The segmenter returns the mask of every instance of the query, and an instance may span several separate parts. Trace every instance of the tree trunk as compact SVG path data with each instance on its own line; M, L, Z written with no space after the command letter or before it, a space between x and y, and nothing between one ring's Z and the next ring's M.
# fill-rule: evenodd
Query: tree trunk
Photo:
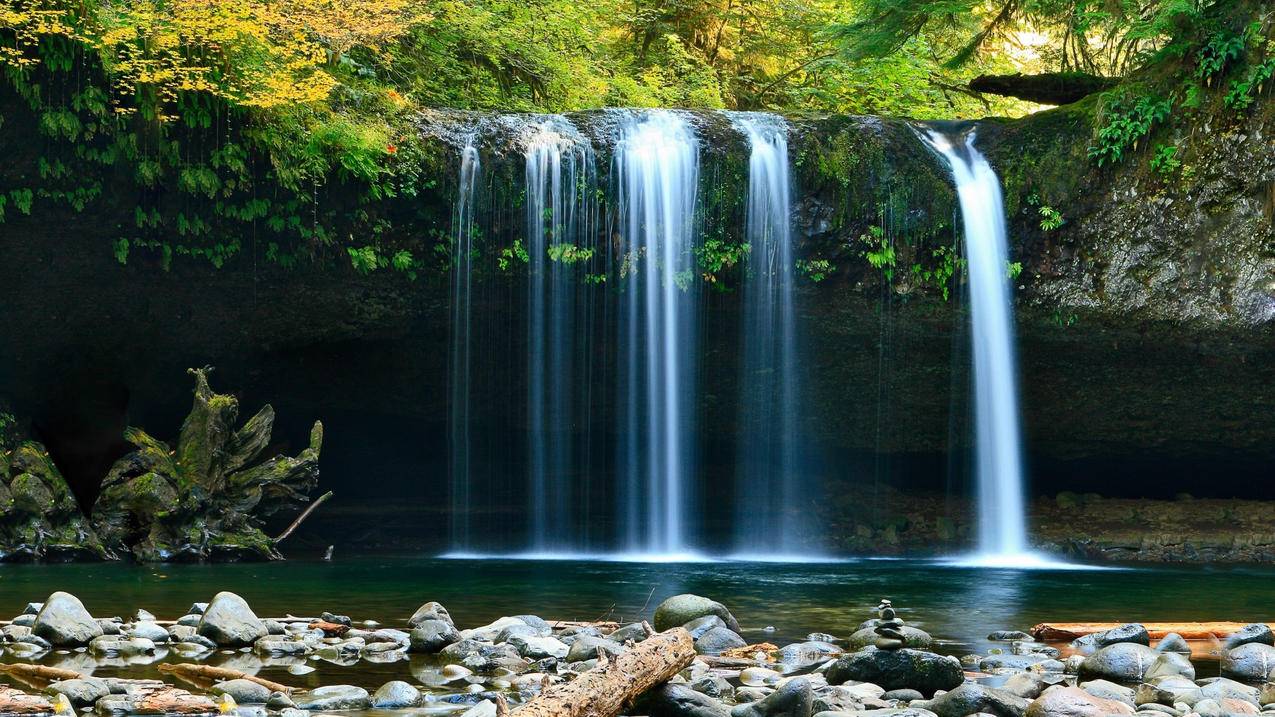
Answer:
M168 715L179 715L212 714L218 712L218 705L211 698L195 694L176 688L168 688L147 694L135 704L138 714Z
M1185 622L1183 623L1141 623L1153 639L1159 639L1170 633L1176 633L1188 640L1203 640L1213 638L1223 638L1245 627L1248 623L1230 622ZM1074 640L1079 637L1119 627L1121 623L1041 623L1031 628L1030 633L1039 640L1057 642Z
M983 75L971 81L968 88L976 92L1016 98L1047 105L1064 105L1079 101L1090 95L1108 90L1119 83L1118 79L1074 72L1031 75Z
M540 695L513 711L513 717L614 717L646 691L666 682L691 663L695 657L694 641L684 628L676 628L652 636L609 661L582 674L573 681L545 689Z

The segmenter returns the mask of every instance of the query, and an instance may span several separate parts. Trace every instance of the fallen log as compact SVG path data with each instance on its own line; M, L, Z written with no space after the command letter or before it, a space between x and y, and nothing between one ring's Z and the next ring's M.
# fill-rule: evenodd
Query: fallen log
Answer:
M158 666L160 673L171 674L194 684L206 684L235 679L242 679L257 683L271 690L287 694L297 689L240 671L227 668L205 665L199 665L188 663L168 664L164 663Z
M547 688L538 696L513 711L512 717L614 717L643 693L669 680L693 661L696 655L692 638L684 628L675 628L649 638L601 665L583 673L573 681Z
M1006 75L984 75L976 78L969 83L969 89L975 92L1016 98L1047 105L1063 105L1076 102L1088 96L1111 89L1120 80L1078 72L1066 72L1029 75L1018 74Z
M54 709L52 702L43 696L31 695L7 686L0 686L0 714L9 715L20 715L51 714Z
M1170 633L1176 633L1188 640L1208 640L1227 637L1250 623L1230 622L1193 622L1171 623L1147 622L1142 624L1153 639L1159 639ZM1070 641L1083 636L1112 629L1127 623L1040 623L1031 628L1028 632L1036 639L1047 642L1057 642Z
M317 629L322 630L326 637L342 637L351 627L341 623L336 623L320 620L316 620L307 624L309 629Z
M79 679L84 676L75 671L27 663L16 663L12 664L0 664L0 674L9 675L24 682L37 682L50 683L64 680Z
M551 629L558 630L565 629L571 627L593 627L605 632L617 629L622 625L618 622L614 621L589 621L567 620L549 621Z
M136 710L138 714L166 715L193 715L214 714L219 712L218 704L208 697L194 694L187 691L172 687L149 693L136 702Z

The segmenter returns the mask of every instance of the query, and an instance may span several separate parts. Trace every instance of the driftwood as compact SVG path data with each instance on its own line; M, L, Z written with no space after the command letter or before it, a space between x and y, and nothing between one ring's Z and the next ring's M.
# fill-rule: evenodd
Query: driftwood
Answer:
M36 682L49 683L65 680L79 679L84 676L75 671L27 663L16 663L12 664L0 664L0 674L5 674L28 683Z
M979 93L1012 97L1042 104L1055 105L1069 104L1114 87L1119 81L1115 79L1077 72L1028 75L1019 74L1005 75L983 75L969 82L969 89Z
M170 674L196 684L204 684L236 679L243 679L254 682L274 691L289 693L297 689L243 672L227 668L205 665L199 665L187 663L161 664L157 667L161 673Z
M0 686L0 714L9 715L22 715L49 714L53 712L53 705L51 701L43 696L33 695L5 686Z
M1209 640L1215 638L1223 638L1245 627L1249 623L1231 622L1212 622L1152 623L1142 623L1153 639L1159 639L1170 633L1176 633L1188 640ZM1029 633L1039 640L1050 642L1070 641L1085 635L1096 633L1118 627L1123 623L1040 623L1030 629Z
M141 714L176 715L213 714L219 711L217 703L208 697L194 694L177 688L169 687L144 695L136 704L136 711Z
M327 637L342 637L351 627L341 623L337 623L320 620L315 620L307 624L309 629L321 629Z
M305 519L322 504L333 496L333 492L329 491L324 494L309 504L306 508L281 534L273 539L276 544L288 538Z
M514 710L511 717L614 717L643 693L669 680L693 661L696 655L692 638L684 628L675 628L649 638L610 660L582 674L573 681L547 688L540 695Z
M568 620L556 620L549 622L551 628L557 630L573 627L591 627L596 628L604 632L611 631L619 628L622 625L616 621L590 621Z

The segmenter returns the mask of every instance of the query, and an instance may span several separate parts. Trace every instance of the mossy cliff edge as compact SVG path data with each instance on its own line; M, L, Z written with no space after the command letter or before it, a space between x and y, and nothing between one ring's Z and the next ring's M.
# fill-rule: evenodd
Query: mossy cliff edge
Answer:
M153 230L122 259L113 249L123 230L136 231L136 187L123 177L78 211L37 199L27 213L11 210L2 228L9 258L0 269L7 300L0 379L16 415L30 417L55 456L89 464L74 446L92 444L68 397L83 389L116 396L103 411L173 416L180 367L214 362L250 395L285 403L295 416L344 415L348 430L328 454L347 472L376 475L375 491L411 493L422 472L367 446L424 440L429 483L441 482L437 456L444 453L454 205L459 147L437 129L457 117L421 116L413 190L375 198L332 184L316 195L319 217L341 206L340 241L311 243L307 254L282 263L268 221L209 223L208 241L236 241L239 249L220 264L163 252L163 243L180 239ZM1270 102L1241 113L1218 107L1186 125L1162 127L1178 148L1172 172L1152 168L1149 147L1118 164L1099 166L1089 155L1105 113L1099 97L1020 120L980 122L978 140L1004 179L1016 271L1026 434L1036 482L1043 490L1082 489L1133 469L1145 489L1170 495L1212 466L1226 465L1218 490L1242 486L1275 453L1275 423L1255 419L1275 407L1272 264ZM960 473L969 440L967 347L956 202L947 172L904 121L853 117L794 120L793 142L805 381L812 391L802 430L832 476L872 474L875 480L931 484ZM693 115L702 140L701 236L718 240L716 267L693 288L704 296L700 423L711 447L732 442L738 379L740 262L726 261L742 240L748 154L743 139L720 114ZM501 256L524 231L522 155L495 135L481 146L483 224L473 312L491 318L476 370L498 378L475 386L479 423L518 432L526 393L516 370L522 350L525 270ZM19 153L2 171L7 187L40 174L35 116L13 123ZM604 112L570 116L594 140L603 206L610 201ZM126 448L112 426L99 451L117 458ZM77 495L95 471L67 470ZM184 200L174 194L160 205L179 214ZM604 306L614 292L603 284L592 296ZM300 424L285 428L299 443L307 430ZM413 260L401 268L392 260L404 250ZM371 248L360 264L349 251ZM264 174L256 191L271 194ZM614 425L601 411L596 425ZM585 263L580 272L606 273Z

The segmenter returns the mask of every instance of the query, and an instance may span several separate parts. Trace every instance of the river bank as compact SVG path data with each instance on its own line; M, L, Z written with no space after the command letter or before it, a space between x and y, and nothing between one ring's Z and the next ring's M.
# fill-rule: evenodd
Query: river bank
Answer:
M1037 642L1022 625L979 615L981 634L978 646L942 634L941 621L917 620L915 608L858 598L827 610L829 631L788 637L792 624L781 611L745 615L743 622L722 602L684 593L651 603L652 590L640 610L581 621L519 613L471 626L455 619L442 603L431 601L385 622L361 615L304 611L325 598L303 592L283 597L295 610L259 614L242 596L226 591L161 618L143 608L120 609L126 616L101 617L103 608L61 591L26 606L0 629L4 642L2 703L33 714L82 709L105 715L165 712L303 716L302 712L400 710L479 717L553 698L556 686L596 679L616 664L642 657L668 671L666 684L635 695L622 714L757 717L805 717L822 712L957 717L984 711L1002 715L1098 714L1252 712L1275 701L1275 686L1269 686L1265 659L1275 652L1275 635L1263 624L1252 624L1209 641L1191 643L1132 623L1065 643ZM948 608L979 613L980 600L960 599ZM669 651L676 639L694 648L681 656ZM328 597L333 607L352 603Z

